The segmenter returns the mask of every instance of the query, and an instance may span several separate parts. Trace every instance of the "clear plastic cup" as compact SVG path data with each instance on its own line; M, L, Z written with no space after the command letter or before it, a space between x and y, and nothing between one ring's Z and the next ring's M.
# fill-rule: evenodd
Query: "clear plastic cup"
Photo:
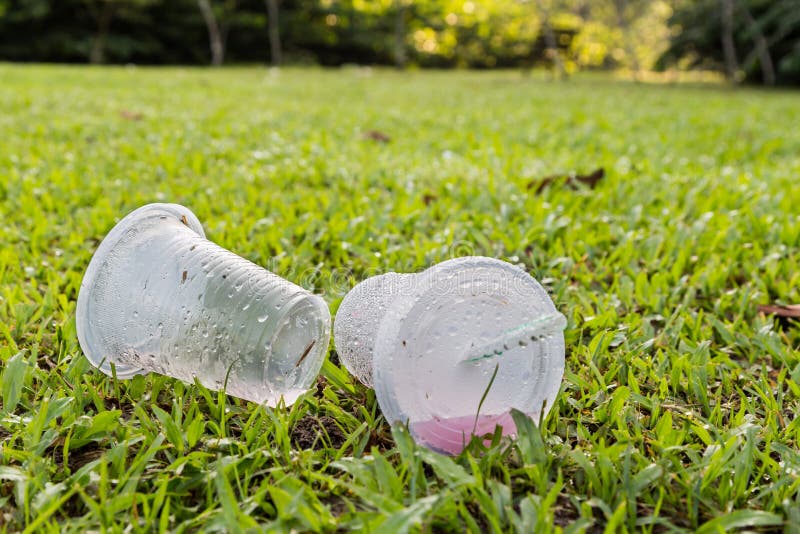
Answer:
M86 271L78 297L76 319L79 342L89 362L110 376L112 363L119 379L154 371L190 383L196 380L205 386L243 399L274 406L282 400L288 406L313 384L327 352L330 335L330 313L323 299L205 239L201 224L190 210L177 204L149 204L134 211L117 224L99 246Z
M415 439L421 444L443 453L456 454L476 435L491 433L499 424L505 436L517 433L510 412L517 408L537 422L554 404L564 372L565 350L563 331L567 323L541 285L524 271L506 262L484 257L465 257L444 262L418 274L387 274L367 279L348 293L340 306L334 324L334 338L339 357L349 371L366 385L374 387L383 414L390 423L406 423Z

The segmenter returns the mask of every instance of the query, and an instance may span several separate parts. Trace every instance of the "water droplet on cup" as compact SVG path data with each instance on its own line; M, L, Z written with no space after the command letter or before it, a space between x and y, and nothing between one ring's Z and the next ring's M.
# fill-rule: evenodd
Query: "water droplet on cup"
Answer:
M313 383L327 351L331 315L322 299L205 239L200 223L188 209L174 204L152 204L139 209L125 217L105 238L90 262L79 292L76 318L79 342L87 358L103 372L111 374L110 363L115 364L119 379L149 372L158 372L192 383L195 377L207 387L219 388L226 382L226 393L273 406L283 399L288 406ZM294 372L297 359L312 340L316 348L308 354L299 372ZM209 276L183 280L180 272L200 273L205 268ZM272 343L272 351L264 358L264 339ZM305 328L285 328L280 325L299 324L305 321Z
M530 275L513 265L492 258L470 257L443 262L419 274L407 275L392 273L367 279L348 293L339 307L334 326L335 343L340 359L350 372L367 385L374 385L381 410L388 421L408 423L413 436L421 444L444 453L459 453L471 437L494 432L496 425L502 427L504 435L512 435L517 431L509 413L515 408L538 419L538 413L553 406L564 371L564 317L558 312L544 289Z

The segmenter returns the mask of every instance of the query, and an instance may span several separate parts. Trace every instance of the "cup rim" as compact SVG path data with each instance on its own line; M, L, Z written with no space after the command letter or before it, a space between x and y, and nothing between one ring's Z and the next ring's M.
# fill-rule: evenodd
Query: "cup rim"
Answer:
M92 304L91 295L97 278L102 271L107 257L113 252L124 235L130 230L155 217L174 217L205 239L205 234L201 224L192 211L182 205L166 203L151 203L134 210L119 221L103 239L91 259L81 282L76 307L76 327L78 339L83 353L92 365L107 375L113 376L111 363L114 363L115 373L118 378L130 378L138 374L144 374L148 372L140 367L112 362L106 356L94 352L92 340L95 336L95 326L88 319Z
M373 381L377 399L384 415L390 424L400 423L407 424L414 422L402 419L408 415L396 396L396 378L392 369L402 325L418 303L427 297L437 295L451 275L472 270L489 268L505 271L510 278L519 278L526 284L535 287L536 291L547 297L544 301L546 307L557 311L554 304L544 288L524 270L512 264L494 258L472 256L445 261L435 265L419 274L420 279L414 283L415 291L403 299L396 299L381 322L373 355ZM562 358L561 373L563 379L564 360ZM563 333L558 336L563 347ZM545 409L545 414L552 406L552 401ZM416 440L413 430L409 428Z

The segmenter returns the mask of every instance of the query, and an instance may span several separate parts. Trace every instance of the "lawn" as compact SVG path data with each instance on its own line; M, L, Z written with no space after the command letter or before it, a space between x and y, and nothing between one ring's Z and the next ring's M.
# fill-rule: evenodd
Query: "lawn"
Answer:
M638 85L588 74L563 83L515 72L398 72L362 69L323 70L86 68L0 65L0 382L0 531L175 530L419 531L725 531L740 527L791 531L800 521L800 333L798 323L760 314L759 304L800 302L800 94L707 86ZM517 442L474 443L458 458L418 449L402 429L392 430L382 418L373 393L348 375L332 350L315 387L290 409L272 410L155 374L118 382L91 368L77 342L73 313L81 277L98 242L123 215L154 200L182 203L198 214L210 239L324 296L333 313L349 288L369 275L390 271L417 271L451 257L478 253L517 263L542 282L568 320L566 371L559 400L542 425L523 429ZM594 189L556 181L540 191L537 182L550 175L591 172L606 170Z

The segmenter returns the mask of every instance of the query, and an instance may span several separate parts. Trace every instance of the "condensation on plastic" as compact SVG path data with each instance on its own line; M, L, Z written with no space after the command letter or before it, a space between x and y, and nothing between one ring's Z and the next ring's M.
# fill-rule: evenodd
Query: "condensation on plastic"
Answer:
M119 379L154 371L190 383L196 380L205 386L241 398L275 407L281 400L288 406L313 384L324 359L330 338L330 315L326 303L321 298L207 240L199 221L189 209L175 204L150 204L134 211L117 224L99 246L85 274L78 298L76 319L79 342L88 360L106 374L112 374L111 363Z
M394 300L403 296L405 286L409 284L413 276L408 274L388 273L383 275L371 277L355 286L346 296L340 305L334 323L334 337L337 351L340 360L351 374L369 387L373 387L373 356L377 334L380 324Z
M517 433L510 412L514 408L526 413L536 422L553 406L563 377L565 350L563 332L566 322L540 284L518 267L492 258L466 257L444 262L418 274L391 273L368 279L355 287L343 300L334 323L334 338L340 359L351 373L364 383L373 387L384 415L391 422L407 423L412 434L419 443L438 451L453 454L460 452L473 435L485 435L501 425L505 436Z

